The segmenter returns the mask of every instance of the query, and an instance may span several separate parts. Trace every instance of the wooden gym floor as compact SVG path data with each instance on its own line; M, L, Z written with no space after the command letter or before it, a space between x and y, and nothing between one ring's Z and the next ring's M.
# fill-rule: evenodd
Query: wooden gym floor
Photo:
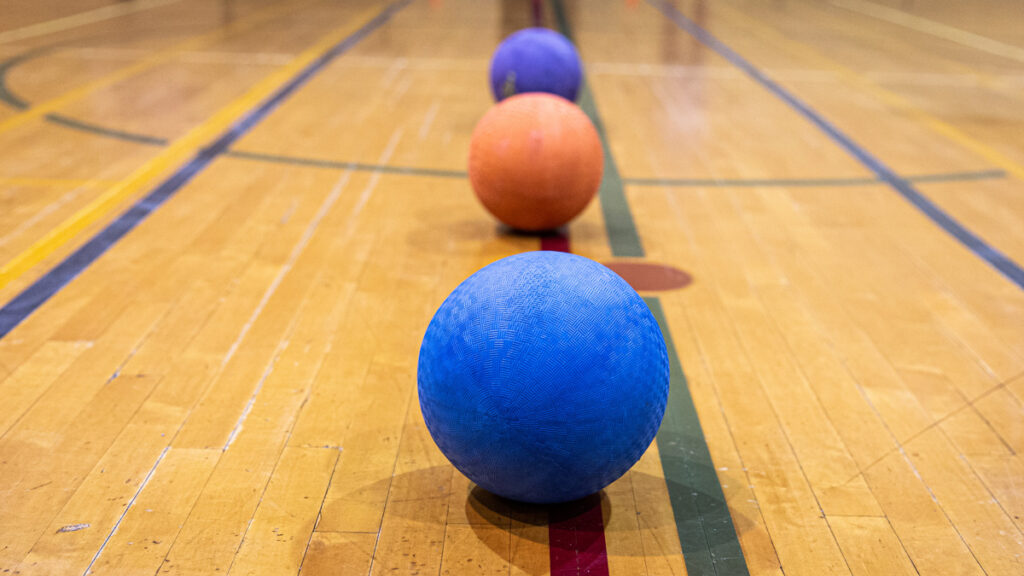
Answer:
M545 1L536 15L529 1L133 0L9 0L0 20L0 574L553 574L1024 575L1024 71L1024 11L1019 1L776 0ZM656 444L632 471L595 498L566 508L534 508L494 502L451 468L428 437L414 396L417 349L428 320L443 298L467 275L499 257L540 248L542 243L610 263L628 261L673 266L693 278L685 288L644 293L670 338L675 372L669 412ZM590 87L579 103L604 129L608 166L600 197L560 238L504 234L476 202L464 174L469 132L491 103L485 79L490 54L501 38L538 17L578 42Z

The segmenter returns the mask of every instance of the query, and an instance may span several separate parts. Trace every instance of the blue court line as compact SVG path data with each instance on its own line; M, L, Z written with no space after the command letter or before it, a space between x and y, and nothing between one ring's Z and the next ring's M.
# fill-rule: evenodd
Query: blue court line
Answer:
M0 309L0 339L5 336L127 234L227 150L234 143L255 126L328 64L385 23L397 11L409 4L412 0L401 0L388 5L373 19L321 55L259 105L250 111L218 137L212 144L201 149L186 163L149 193L65 259Z
M734 65L790 106L819 128L856 159L937 224L1020 288L1024 290L1024 270L1015 262L966 228L920 192L910 183L864 149L808 105L786 90L717 38L684 15L680 11L663 0L647 0L650 4L678 26Z

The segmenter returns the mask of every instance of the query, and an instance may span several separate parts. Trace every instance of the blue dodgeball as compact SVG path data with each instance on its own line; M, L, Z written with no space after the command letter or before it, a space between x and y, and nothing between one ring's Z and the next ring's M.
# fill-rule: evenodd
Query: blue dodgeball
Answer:
M527 28L512 34L501 43L493 55L490 72L491 85L496 102L513 95L529 92L544 92L557 95L575 102L582 77L580 58L574 46L565 36L546 28Z
M427 428L442 452L460 471L485 490L510 499L538 503L566 502L597 492L626 472L642 455L655 436L663 416L669 388L669 371L665 344L657 322L640 296L614 272L590 259L558 252L529 252L500 260L474 273L451 293L431 320L421 346L418 371L419 400Z

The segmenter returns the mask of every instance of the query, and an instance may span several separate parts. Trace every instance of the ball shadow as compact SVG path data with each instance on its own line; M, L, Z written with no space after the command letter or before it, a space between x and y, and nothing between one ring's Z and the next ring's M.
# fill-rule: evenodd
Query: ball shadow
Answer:
M612 511L604 491L575 501L558 504L533 504L509 500L493 494L473 484L466 499L466 511L468 515L485 519L494 526L501 527L509 525L511 521L536 526L545 526L555 523L564 523L585 515L600 507L603 522L606 526L610 520Z
M556 228L544 230L523 230L514 228L501 223L496 223L496 232L498 236L521 238L534 238L538 239L549 238L561 238L568 236L568 227L564 226Z
M616 532L636 530L635 526L609 528L613 515L624 513L615 507L605 491L574 502L556 505L538 505L515 502L496 496L477 486L472 486L466 499L466 515L486 522L477 521L471 524L479 539L486 543L482 528L497 528L508 531L514 530L517 523L535 526L549 526L553 524L573 524L575 529L584 532L601 530L584 522L577 523L571 522L600 506L605 538L614 538ZM685 499L690 507L696 507L704 517L719 517L723 514L728 514L738 535L747 532L756 526L752 520L734 511L730 511L722 497L708 494L692 486L633 470L631 474L634 491L656 486L647 493L661 492L668 506L673 506L673 499ZM705 552L733 539L732 535L722 530L708 530L702 538L680 541L681 549L684 555L690 552ZM638 515L638 525L647 530L670 528L674 531L679 530L673 508L669 514L657 515ZM547 531L516 530L515 536L548 545ZM642 550L616 551L620 555L644 555Z

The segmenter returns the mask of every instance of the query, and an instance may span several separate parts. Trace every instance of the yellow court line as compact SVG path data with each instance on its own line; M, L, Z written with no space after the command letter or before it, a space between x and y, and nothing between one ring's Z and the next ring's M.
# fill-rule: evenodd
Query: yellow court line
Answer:
M63 186L82 187L94 187L115 184L117 180L93 179L73 179L51 178L16 177L0 177L0 185L31 187L59 187Z
M787 50L832 69L844 80L856 85L897 110L908 114L921 123L950 140L968 149L1018 179L1024 180L1024 166L1004 154L985 144L952 125L929 114L905 98L872 82L856 71L823 54L813 48L766 27L763 22L753 20L737 11L729 10L737 18L747 22L747 28L752 34L769 37Z
M97 22L115 18L132 13L142 11L177 2L181 0L142 0L129 4L115 4L55 19L26 26L21 28L0 32L0 43L23 40L66 30Z
M297 5L286 3L276 4L259 11L243 23L233 26L228 33L219 28L197 37L184 41L131 65L79 87L53 99L33 105L28 109L0 122L0 133L11 130L28 122L42 117L90 94L174 59L181 54L224 39L230 34L235 34L251 28L295 9Z
M379 13L380 7L369 7L358 14L346 24L325 35L315 44L300 54L287 65L282 67L262 80L244 94L221 109L207 120L167 147L158 155L52 230L46 235L0 268L0 290L71 240L84 229L106 216L126 200L138 194L157 177L189 158L200 148L226 130L244 114L270 96L295 75L316 60L327 50L366 24Z

